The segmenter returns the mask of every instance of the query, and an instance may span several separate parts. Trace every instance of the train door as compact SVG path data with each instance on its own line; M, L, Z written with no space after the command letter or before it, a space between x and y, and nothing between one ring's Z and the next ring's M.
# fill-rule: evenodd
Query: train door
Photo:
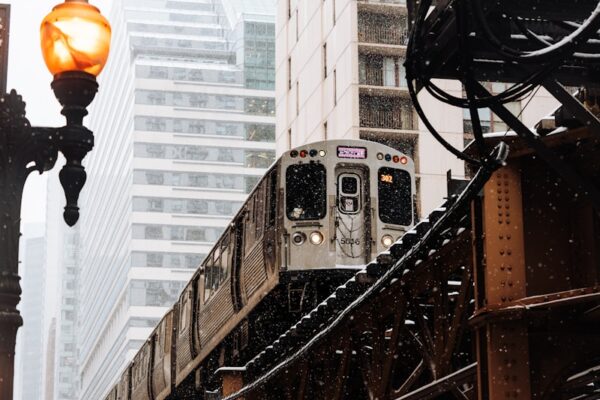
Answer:
M365 166L357 165L337 166L335 171L336 185L336 204L334 216L335 220L336 260L336 265L363 265L369 261L371 244L370 231L370 198L368 176L368 171Z

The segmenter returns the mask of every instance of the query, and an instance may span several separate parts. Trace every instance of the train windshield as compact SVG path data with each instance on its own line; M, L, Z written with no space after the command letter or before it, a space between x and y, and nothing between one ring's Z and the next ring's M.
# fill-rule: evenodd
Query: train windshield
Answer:
M384 167L379 169L378 174L378 184L379 214L380 220L385 223L400 225L410 225L412 222L412 212L411 179L409 172L399 169Z
M326 172L325 167L321 164L309 163L311 164L304 164L292 165L287 168L286 175L286 211L287 217L291 220L311 220L320 219L324 217L326 213Z

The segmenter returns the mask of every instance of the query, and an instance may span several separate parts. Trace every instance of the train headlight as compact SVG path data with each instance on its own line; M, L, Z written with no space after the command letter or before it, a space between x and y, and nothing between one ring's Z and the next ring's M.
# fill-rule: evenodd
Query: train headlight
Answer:
M305 242L306 238L306 236L304 233L300 232L296 232L292 234L292 242L296 245L301 245Z
M319 231L315 231L310 234L310 242L315 245L320 245L323 241L324 237L323 237L322 233L318 232Z
M386 248L388 248L393 244L394 240L392 236L390 235L384 235L381 240L382 245Z

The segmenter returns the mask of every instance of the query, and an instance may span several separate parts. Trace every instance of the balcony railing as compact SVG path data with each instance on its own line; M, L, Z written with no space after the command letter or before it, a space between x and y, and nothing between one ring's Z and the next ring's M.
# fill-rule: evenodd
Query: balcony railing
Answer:
M361 108L360 115L360 126L367 128L394 129L405 130L414 130L414 124L412 110L406 107L400 107L400 106L392 110L379 110L367 107Z
M360 84L364 85L379 86L383 86L383 70L381 69L368 68L364 70L364 75L360 73Z
M406 45L408 42L408 31L405 27L399 26L371 26L364 24L359 24L358 41L365 43L372 43L394 45Z

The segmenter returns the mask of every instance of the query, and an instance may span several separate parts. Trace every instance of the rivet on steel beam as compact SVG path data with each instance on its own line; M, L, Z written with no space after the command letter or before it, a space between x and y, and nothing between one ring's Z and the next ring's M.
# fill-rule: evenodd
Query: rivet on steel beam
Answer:
M513 252L509 249L507 249L507 255L509 255L509 257L512 253Z

